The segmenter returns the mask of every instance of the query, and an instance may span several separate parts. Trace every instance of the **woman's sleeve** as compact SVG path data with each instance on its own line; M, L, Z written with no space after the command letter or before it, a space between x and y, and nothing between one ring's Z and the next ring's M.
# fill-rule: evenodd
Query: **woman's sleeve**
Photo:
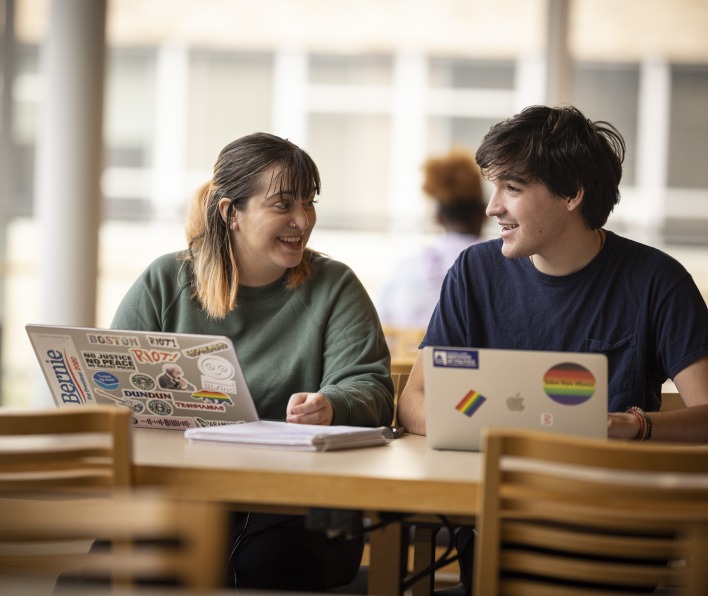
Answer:
M334 409L334 424L362 426L390 425L393 417L393 384L390 374L390 354L376 310L364 287L352 271L347 269L332 287L328 302L331 306L324 331L323 366L323 380L320 392L328 398Z
M149 269L142 273L130 288L122 300L117 309L111 324L111 329L158 331L162 330L160 311L156 303L154 293L149 290Z

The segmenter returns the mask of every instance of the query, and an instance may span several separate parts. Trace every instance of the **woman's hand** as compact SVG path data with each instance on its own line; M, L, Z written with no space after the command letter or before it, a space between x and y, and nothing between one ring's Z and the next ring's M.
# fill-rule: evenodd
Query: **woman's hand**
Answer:
M317 393L310 393L303 392L293 394L288 401L286 412L286 421L290 423L325 425L331 425L334 417L333 407L324 395Z

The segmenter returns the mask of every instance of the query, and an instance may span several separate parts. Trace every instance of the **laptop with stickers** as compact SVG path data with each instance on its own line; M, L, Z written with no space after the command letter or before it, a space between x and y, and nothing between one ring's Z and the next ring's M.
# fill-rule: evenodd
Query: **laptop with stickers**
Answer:
M223 336L116 330L40 325L27 325L26 329L55 402L60 408L100 404L120 405L132 408L135 426L181 430L241 422L258 421L258 415L231 340Z
M607 438L607 360L604 354L467 348L438 347L426 346L423 351L427 443L434 449L477 451L481 449L481 430L486 427L507 428L523 428L597 438Z

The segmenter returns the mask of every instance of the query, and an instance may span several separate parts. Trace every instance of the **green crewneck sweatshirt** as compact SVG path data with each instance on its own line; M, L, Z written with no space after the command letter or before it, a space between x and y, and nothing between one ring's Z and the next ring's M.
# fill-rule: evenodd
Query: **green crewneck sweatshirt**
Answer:
M286 290L281 280L263 287L239 287L237 308L221 320L209 318L197 301L190 297L189 267L182 262L183 253L171 253L158 258L143 272L130 289L119 306L111 326L117 329L226 335L232 339L260 417L264 419L284 420L287 402L292 394L298 392L319 392L326 396L334 408L334 425L374 426L391 424L393 414L393 386L389 371L390 355L376 311L364 287L351 269L342 263L316 254L312 256L312 275L296 290Z

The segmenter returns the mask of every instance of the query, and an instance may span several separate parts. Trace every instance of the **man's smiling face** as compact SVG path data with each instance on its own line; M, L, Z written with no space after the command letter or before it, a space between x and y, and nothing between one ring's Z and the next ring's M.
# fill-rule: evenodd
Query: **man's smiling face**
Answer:
M496 218L501 230L500 234L503 241L502 254L508 258L527 257L536 254L545 254L549 255L558 250L562 250L563 240L570 233L568 228L569 220L566 203L563 199L552 194L543 183L516 178L496 178L492 180L494 188L486 210L487 216Z

